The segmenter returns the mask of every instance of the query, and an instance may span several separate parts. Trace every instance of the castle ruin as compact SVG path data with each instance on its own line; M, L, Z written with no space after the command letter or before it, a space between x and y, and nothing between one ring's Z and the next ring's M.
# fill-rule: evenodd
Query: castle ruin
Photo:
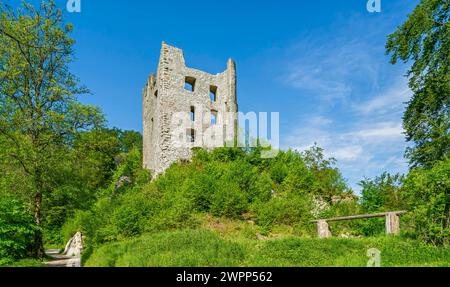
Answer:
M182 50L166 44L163 41L157 73L150 75L143 91L143 155L144 167L152 171L154 175L162 174L170 165L179 160L189 160L192 156L192 147L204 147L211 148L234 144L236 138L237 126L236 114L238 110L236 91L236 66L234 61L230 59L227 64L227 68L224 72L215 75L187 67ZM181 120L180 115L185 115Z

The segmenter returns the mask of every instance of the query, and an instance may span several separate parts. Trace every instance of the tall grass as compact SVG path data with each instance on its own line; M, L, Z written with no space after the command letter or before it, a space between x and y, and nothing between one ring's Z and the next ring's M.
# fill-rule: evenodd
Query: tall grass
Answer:
M367 252L370 248L375 248L381 251L381 261L383 267L419 266L450 266L450 248L441 247L441 248L430 246L416 241L400 238L388 237L343 239L339 238L323 239L313 239L293 238L267 241L251 258L250 262L250 266L314 267L365 267L368 261Z
M28 268L45 267L45 265L42 261L34 259L23 259L21 260L15 261L15 262L3 265L0 265L0 268L8 267L11 268Z
M266 240L256 240L243 238L225 239L215 232L208 230L183 230L143 236L133 240L107 244L95 250L87 261L85 266L114 267L171 267L175 266L190 267L220 267L235 266L262 267L267 266L294 267L331 267L336 266L365 267L368 261L367 252L369 248L378 248L381 252L382 267L406 266L450 266L450 247L433 247L416 241L399 238L388 237L349 239L340 239L336 238L323 240L294 237Z
M146 235L134 240L116 243L108 244L100 248L94 252L90 259L86 262L86 266L102 266L111 267L115 266L126 267L174 267L178 266L201 267L220 266L224 267L241 265L245 257L245 251L242 245L238 243L222 239L213 232L204 230L182 230L184 231L167 232L154 235Z

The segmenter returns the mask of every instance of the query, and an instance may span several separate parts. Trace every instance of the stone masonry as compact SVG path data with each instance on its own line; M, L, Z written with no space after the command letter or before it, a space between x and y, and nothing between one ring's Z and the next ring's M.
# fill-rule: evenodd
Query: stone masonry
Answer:
M170 165L179 160L189 160L192 156L192 147L206 147L211 148L233 144L236 137L237 121L235 116L238 110L236 91L236 66L234 61L230 59L227 64L227 68L224 72L215 75L187 67L182 50L166 44L163 41L157 73L150 76L143 90L143 155L144 167L152 171L154 175L162 174ZM181 134L185 133L185 137L177 137L173 135L181 128L175 125L178 114L185 114L190 125L186 128L182 127ZM205 131L210 130L211 126L224 132L212 145L204 138ZM179 140L187 141L180 145Z

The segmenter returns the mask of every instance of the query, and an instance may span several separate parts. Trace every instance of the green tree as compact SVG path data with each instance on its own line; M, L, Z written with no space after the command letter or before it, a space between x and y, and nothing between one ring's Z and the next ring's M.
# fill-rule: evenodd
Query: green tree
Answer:
M34 223L32 214L23 202L14 198L10 195L0 194L0 266L15 260L27 257L28 253L31 248L32 239L38 228Z
M450 119L449 115L450 91L450 0L423 0L409 16L408 20L389 36L386 47L387 53L392 56L391 61L394 65L399 60L406 62L412 61L412 65L408 73L410 87L414 94L413 98L409 102L404 118L404 127L408 140L415 143L414 147L408 149L407 154L413 166L423 166L429 168L437 161L441 160L448 156L450 151Z
M393 175L384 172L381 176L377 177L373 180L369 179L365 179L359 183L362 188L361 197L361 203L362 207L365 212L392 211L404 208L404 203L402 199L400 191L402 183L402 178L399 174Z
M121 145L121 150L124 152L128 152L132 150L133 148L137 148L138 150L142 151L143 147L143 141L142 136L139 132L133 131L125 131L117 129L112 129L118 133L118 137Z
M0 129L0 133L6 141L1 150L3 156L8 158L12 163L20 165L27 177L31 178L32 186L29 193L34 211L34 219L37 226L42 226L42 200L54 190L53 173L67 155L66 145L73 137L76 132L103 124L103 117L96 107L80 105L76 97L88 91L80 85L69 69L69 64L73 59L73 47L74 41L69 35L73 29L72 25L64 23L63 13L55 7L54 1L44 1L36 8L24 2L21 7L14 9L0 2ZM34 239L33 254L36 258L44 256L42 233L38 231Z
M402 190L402 194L412 212L408 216L411 220L415 229L415 234L422 240L437 245L450 243L450 162L447 158L447 160L436 163L432 169L417 168L412 170L405 180Z
M307 166L312 172L316 180L314 186L315 192L323 199L330 203L332 202L334 196L351 196L353 192L348 188L346 182L338 168L336 168L336 159L332 158L325 158L324 150L316 145L315 145L302 153Z
M53 186L53 190L44 200L44 207L42 211L45 239L45 243L62 244L62 238L59 231L66 220L74 215L77 210L89 210L98 198L104 188L108 187L118 163L118 158L121 152L121 145L117 134L114 130L103 128L98 128L88 131L77 132L69 144L64 149L67 155L59 161L52 174Z

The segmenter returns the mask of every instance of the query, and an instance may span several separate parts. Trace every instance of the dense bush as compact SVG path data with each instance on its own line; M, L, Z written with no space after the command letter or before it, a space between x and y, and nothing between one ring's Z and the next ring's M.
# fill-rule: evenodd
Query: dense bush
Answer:
M268 233L274 225L290 225L305 230L311 225L309 221L312 217L313 197L325 194L324 198L348 193L346 186L339 183L343 181L337 170L332 167L330 162L324 162L322 154L316 153L309 157L295 151L281 152L275 159L260 159L260 149L245 150L237 148L221 148L208 152L198 148L191 162L177 162L161 176L149 184L141 167L141 158L138 152L132 150L122 158L109 187L102 192L103 196L89 212L83 211L66 224L64 229L65 237L79 230L85 233L88 244L92 246L127 239L146 233L157 233L162 231L186 228L195 228L198 224L195 214L203 213L218 217L241 220L252 220ZM118 188L116 182L124 176L130 179L129 183Z
M381 176L377 177L373 180L369 179L365 179L359 183L362 188L361 201L362 209L366 212L377 212L399 210L405 208L405 204L401 196L401 189L403 177L397 174L395 175L391 175L387 173L383 173Z
M406 179L402 188L403 192L403 196L407 202L409 210L413 211L408 216L414 227L416 236L425 241L435 244L446 244L450 243L450 160L447 159L438 163L431 169L416 168L410 172Z
M343 221L331 222L329 227L331 232L332 232L333 236L372 236L377 235L384 234L384 223L383 219L379 220L379 218L375 218L373 219L367 219ZM337 202L329 208L326 209L321 212L319 217L324 218L331 218L344 216L351 215L355 215L364 213L364 212L360 204L357 200L345 200L343 201Z
M248 210L248 199L245 193L242 192L237 183L230 181L224 182L217 187L212 197L210 209L211 213L216 216L223 216L231 218L239 218L242 214Z
M311 210L312 202L307 194L303 195L287 194L289 195L275 197L267 202L259 202L254 205L254 212L256 215L256 221L258 224L266 229L270 229L274 225L280 224L289 225L301 225L305 228L308 224L308 221L312 219Z
M131 151L122 158L110 186L102 192L103 196L90 211L80 211L64 228L66 238L81 230L86 236L87 249L83 259L91 266L213 266L225 264L252 266L268 265L287 266L359 266L366 262L365 252L372 246L382 248L388 256L387 265L408 265L408 262L394 259L398 254L391 250L390 241L339 240L333 241L298 241L294 239L267 242L256 248L254 240L287 235L316 236L315 225L309 221L314 218L323 218L406 208L400 176L384 175L373 180L366 179L363 183L363 195L360 202L348 189L338 170L333 167L333 162L324 159L320 149L315 148L303 154L293 151L282 152L274 159L260 159L258 149L250 150L225 148L212 151L196 150L192 161L175 163L162 175L150 183L141 167L139 153ZM330 228L334 236L376 236L384 234L384 219L373 219L331 223ZM434 175L434 181L413 177L423 185L413 181L405 184L413 190L421 190L425 185L445 193L447 189L448 169L442 168ZM422 264L414 250L438 254L437 250L405 243L404 250L412 261ZM234 245L213 234L200 230L205 227L214 230L229 240L229 235L238 236ZM227 257L217 261L211 252L224 243L224 251ZM129 177L131 182L119 188L115 182L124 176ZM221 222L233 222L237 230L229 231ZM312 252L308 244L323 246L316 252ZM436 264L444 264L440 254ZM211 222L205 225L204 218L211 218ZM175 256L175 251L184 256ZM193 253L201 249L203 253ZM292 250L298 250L297 256ZM198 249L197 243L203 247Z
M371 213L392 211L407 210L407 208L401 194L401 189L403 177L398 174L394 175L387 173L383 173L382 175L371 179L366 178L359 183L362 188L360 200L360 209L361 213ZM385 233L385 222L384 218L371 218L373 219L360 220L352 222L353 226L353 230L358 230L360 234L367 236L381 235Z
M28 256L35 233L38 230L30 211L22 202L7 195L0 195L0 266Z

